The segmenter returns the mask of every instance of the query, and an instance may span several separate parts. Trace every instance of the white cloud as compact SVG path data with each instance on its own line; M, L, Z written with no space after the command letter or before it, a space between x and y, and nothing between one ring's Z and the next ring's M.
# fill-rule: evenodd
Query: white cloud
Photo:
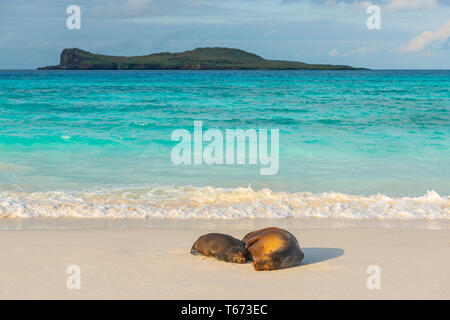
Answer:
M441 45L450 37L450 18L441 27L434 31L425 31L411 40L403 51L412 52L417 52L422 51L426 49L439 47Z
M214 12L216 13L227 10L226 8L220 7L221 2L217 1L187 0L102 0L97 0L96 3L91 10L96 16L110 18L139 18L163 16L174 16L179 17L180 15L189 16L206 16Z
M356 51L356 53L367 53L376 52L377 50L377 48L372 46L363 46L359 48Z
M371 5L372 5L371 1L361 1L355 0L357 1L353 1L352 6L357 8L360 9L365 9ZM342 7L347 5L347 3L343 1L339 1L338 0L337 5Z
M389 11L408 11L431 10L435 10L447 5L450 5L450 0L309 0L311 2L318 5L334 6L345 7L351 7L359 9L366 8L372 4L381 6L385 9ZM308 0L282 0L282 3L304 2Z
M332 49L329 53L329 56L333 57L339 55L339 52L337 48Z
M377 48L373 46L368 46L364 45L361 47L357 48L357 49L350 52L343 54L346 56L356 55L372 53L377 52L378 50Z
M117 3L103 3L95 5L92 10L95 14L99 16L116 17L133 17L150 16L157 15L161 13L161 9L158 3L151 0L127 0Z
M277 31L279 30L276 29L272 30L268 32L265 33L266 36L270 36L275 34L279 32Z
M391 11L406 11L427 10L433 10L439 8L439 6L437 2L437 0L387 0L385 6L386 10Z

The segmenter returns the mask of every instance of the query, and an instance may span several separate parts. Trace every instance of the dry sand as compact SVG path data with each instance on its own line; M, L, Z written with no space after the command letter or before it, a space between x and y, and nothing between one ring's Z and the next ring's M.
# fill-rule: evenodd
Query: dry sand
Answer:
M190 255L189 249L198 236L211 230L159 227L155 228L121 228L93 229L0 231L0 299L217 299L433 299L450 299L450 232L446 230L395 229L377 228L313 228L301 229L288 228L299 240L306 256L301 266L279 271L255 272L250 264L241 265L225 263L208 258ZM81 269L81 290L68 290L66 286L68 276L66 272L68 265L78 265ZM369 275L366 271L369 265L378 265L381 271L381 289L369 290L365 284ZM225 232L239 238L252 229L223 227L214 232Z

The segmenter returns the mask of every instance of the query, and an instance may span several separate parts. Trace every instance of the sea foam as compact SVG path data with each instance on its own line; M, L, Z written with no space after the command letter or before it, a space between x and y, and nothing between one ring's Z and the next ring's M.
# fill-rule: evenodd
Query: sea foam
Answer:
M321 218L376 219L450 219L450 196L440 196L436 191L429 191L422 197L391 197L381 194L367 196L351 195L336 192L316 193L300 192L296 193L276 192L269 189L255 190L251 188L226 188L179 186L154 186L145 188L132 188L75 192L54 191L50 192L15 192L4 190L0 191L0 218L53 217L94 218L164 218L187 219L221 219L314 217Z

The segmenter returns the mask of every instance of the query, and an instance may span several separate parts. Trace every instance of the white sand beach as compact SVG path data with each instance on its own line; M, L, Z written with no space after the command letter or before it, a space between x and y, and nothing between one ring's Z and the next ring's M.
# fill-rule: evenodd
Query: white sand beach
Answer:
M287 228L297 237L306 256L301 266L279 271L255 272L251 264L240 265L227 263L189 254L190 247L197 237L208 232L224 232L240 238L253 229L242 223L223 224L220 228L190 223L186 229L172 224L149 228L105 228L57 230L0 230L0 299L450 299L450 233L448 229L430 230L407 228L354 227L348 228L300 228L286 220L282 222L272 221L271 225ZM68 290L66 286L68 276L66 272L68 265L78 265L81 269L81 290ZM369 275L366 271L369 265L378 265L381 271L381 289L369 290L365 284Z

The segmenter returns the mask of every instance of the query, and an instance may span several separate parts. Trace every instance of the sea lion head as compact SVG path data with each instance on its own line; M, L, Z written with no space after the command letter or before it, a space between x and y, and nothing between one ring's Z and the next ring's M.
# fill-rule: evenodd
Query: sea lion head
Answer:
M231 248L230 248L228 253L228 257L229 261L236 263L240 263L241 264L246 263L249 259L249 257L247 251L242 247L235 246Z

